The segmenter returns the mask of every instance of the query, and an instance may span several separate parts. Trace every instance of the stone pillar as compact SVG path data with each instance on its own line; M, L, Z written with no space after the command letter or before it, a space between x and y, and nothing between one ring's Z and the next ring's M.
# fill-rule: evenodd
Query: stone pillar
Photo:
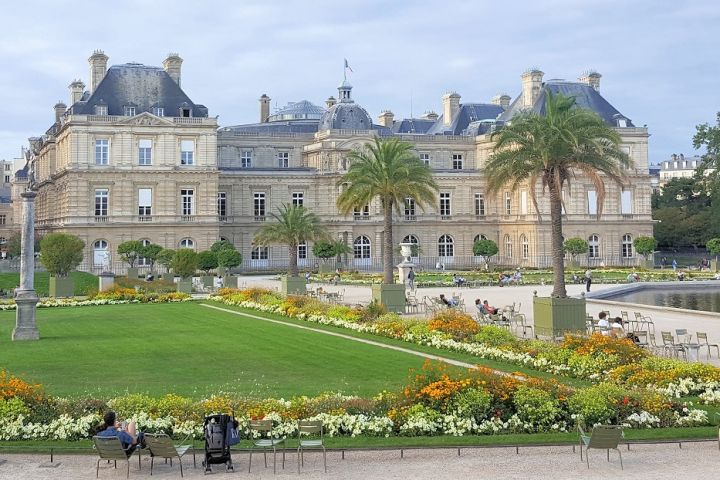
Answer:
M21 254L20 275L20 285L15 294L16 310L16 326L12 333L12 340L39 340L39 332L35 322L36 308L39 299L34 289L34 270L35 266L34 247L34 199L38 193L31 191L27 191L20 194L23 203L22 208Z
M413 244L409 243L400 243L401 250L401 254L403 258L402 262L397 265L399 277L399 283L407 286L407 280L408 274L411 268L415 267L415 264L411 260L412 250Z
M114 285L114 279L115 275L111 272L102 272L99 276L99 291L102 292L107 291L112 289Z

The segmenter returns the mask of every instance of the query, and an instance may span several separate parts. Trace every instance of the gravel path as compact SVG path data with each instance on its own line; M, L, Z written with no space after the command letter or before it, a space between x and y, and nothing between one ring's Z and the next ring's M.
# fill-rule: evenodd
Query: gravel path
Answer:
M718 478L720 468L720 455L717 442L685 443L681 450L677 444L633 445L630 451L622 447L624 470L621 470L616 451L612 452L608 463L604 451L591 451L589 470L571 447L522 447L517 455L514 448L463 449L459 457L454 449L426 449L405 451L402 459L398 450L347 452L343 461L339 452L328 452L328 474L323 473L322 454L309 452L305 457L305 468L298 474L295 453L288 453L286 468L273 475L270 455L269 468L265 469L260 456L254 458L252 474L247 474L248 458L245 452L234 454L235 472L226 473L224 468L215 468L211 477L265 479L286 478L325 479L418 479L439 480L463 478L578 480L615 479L689 480ZM49 461L48 455L14 455L0 454L0 460L6 460L0 467L0 479L24 480L63 479L95 479L95 455L56 455L55 460L59 465L53 468L41 467L40 463ZM130 465L130 478L179 479L179 470L176 463L171 467L160 462L156 464L152 478L149 473L149 457L143 456L142 470L138 471L137 459L133 458ZM119 465L116 471L102 461L99 479L125 479L125 465ZM202 468L192 469L192 457L183 459L185 478L205 478Z

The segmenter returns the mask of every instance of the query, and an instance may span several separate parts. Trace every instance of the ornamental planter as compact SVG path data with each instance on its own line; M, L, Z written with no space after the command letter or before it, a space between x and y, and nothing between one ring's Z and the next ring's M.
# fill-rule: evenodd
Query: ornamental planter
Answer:
M389 312L404 313L406 304L405 295L405 284L372 284L372 299L384 305Z
M319 273L333 273L335 270L334 265L328 262L322 261L319 265Z
M306 291L306 281L304 277L297 277L281 276L281 292L285 295L305 295Z
M585 332L586 328L586 302L584 298L567 298L539 297L535 296L533 299L533 311L535 331L536 336L554 338L569 333Z
M201 277L202 285L205 287L213 287L214 285L214 279L215 277L211 275L204 275Z
M139 275L139 269L136 267L129 267L127 270L127 277L128 279L137 280Z
M714 259L710 261L710 267L711 271L716 272L718 272L718 260L716 259Z
M181 278L177 283L176 291L179 292L184 293L188 293L188 294L192 293L192 278L188 277L189 278Z
M68 277L62 277L50 276L49 281L49 297L74 297L74 282L72 278Z

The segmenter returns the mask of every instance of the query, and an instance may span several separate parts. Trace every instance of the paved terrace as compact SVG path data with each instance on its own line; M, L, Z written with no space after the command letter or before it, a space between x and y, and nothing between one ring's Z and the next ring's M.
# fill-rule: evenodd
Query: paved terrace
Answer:
M459 457L456 449L428 449L406 450L402 459L399 450L373 451L347 451L343 460L339 452L328 452L328 474L323 473L322 454L313 452L305 454L305 466L301 474L297 475L297 458L293 452L288 452L286 467L283 471L278 464L278 475L273 475L271 458L269 454L269 468L264 468L261 455L254 455L252 473L247 474L248 456L245 452L233 454L235 471L226 473L223 465L213 467L212 477L262 479L285 478L316 479L395 479L438 480L464 478L555 480L596 480L619 479L688 480L717 478L720 467L720 455L717 442L684 443L681 449L677 444L659 444L633 445L629 451L621 445L624 469L620 469L617 452L611 452L609 463L603 451L593 450L590 455L590 470L571 446L556 446L520 447L517 454L514 447L462 449ZM0 478L18 480L71 479L94 479L97 456L92 455L55 455L55 467L49 467L49 455L15 455L0 453ZM142 457L142 469L138 472L138 460L133 457L130 464L130 479L180 479L177 463L172 466L157 461L151 478L149 456ZM102 461L99 479L125 479L127 465L122 461L116 470ZM185 478L206 478L199 462L197 470L192 468L192 454L183 459ZM198 460L204 455L200 450Z

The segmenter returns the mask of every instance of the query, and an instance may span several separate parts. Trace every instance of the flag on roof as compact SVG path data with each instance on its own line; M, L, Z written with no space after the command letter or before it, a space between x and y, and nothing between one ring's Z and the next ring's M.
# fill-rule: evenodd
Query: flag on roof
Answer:
M352 73L354 73L353 69L349 66L348 61L347 59L344 59L344 68Z

